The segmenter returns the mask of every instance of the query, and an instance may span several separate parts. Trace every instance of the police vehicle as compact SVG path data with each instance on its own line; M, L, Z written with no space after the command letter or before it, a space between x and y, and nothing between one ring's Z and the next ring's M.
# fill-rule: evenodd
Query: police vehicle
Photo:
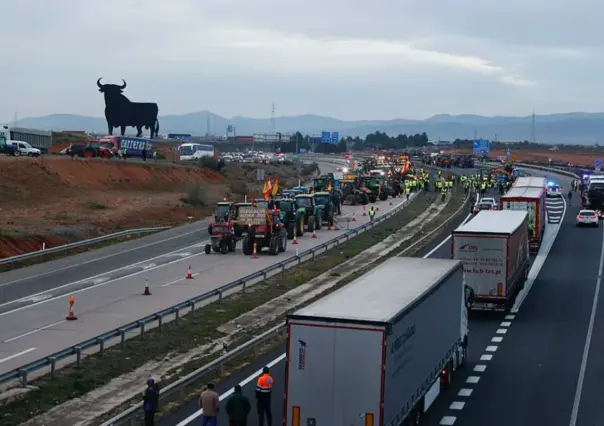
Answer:
M562 187L558 184L554 182L549 182L547 183L546 192L546 197L562 197L563 195L562 191Z

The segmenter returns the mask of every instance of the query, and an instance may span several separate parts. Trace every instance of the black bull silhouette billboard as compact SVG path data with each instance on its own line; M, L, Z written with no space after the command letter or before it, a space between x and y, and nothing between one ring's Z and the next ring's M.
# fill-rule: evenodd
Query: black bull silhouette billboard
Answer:
M123 85L107 84L101 84L102 78L98 78L97 83L100 92L104 94L105 106L105 115L108 127L108 133L112 136L113 129L119 127L123 137L125 133L126 127L136 127L137 131L137 137L141 137L143 127L150 130L150 138L153 139L157 135L159 130L158 111L158 105L155 103L142 103L132 102L122 94L127 85L123 79Z

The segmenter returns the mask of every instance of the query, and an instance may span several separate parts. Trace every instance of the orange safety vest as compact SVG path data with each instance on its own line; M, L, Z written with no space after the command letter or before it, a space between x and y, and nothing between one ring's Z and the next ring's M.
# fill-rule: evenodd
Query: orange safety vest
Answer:
M272 392L273 382L274 384L273 378L269 375L271 374L263 374L258 378L256 388L256 392L269 394Z

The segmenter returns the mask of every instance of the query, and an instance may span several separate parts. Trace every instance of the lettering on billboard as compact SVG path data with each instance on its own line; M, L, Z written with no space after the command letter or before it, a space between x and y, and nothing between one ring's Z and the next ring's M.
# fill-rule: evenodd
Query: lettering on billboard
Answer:
M307 344L304 340L298 339L298 370L303 370L305 369L306 361L306 356Z

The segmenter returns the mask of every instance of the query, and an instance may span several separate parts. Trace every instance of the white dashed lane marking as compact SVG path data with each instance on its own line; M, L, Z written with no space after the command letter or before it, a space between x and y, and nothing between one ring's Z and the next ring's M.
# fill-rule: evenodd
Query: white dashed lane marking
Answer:
M505 316L505 321L501 322L499 326L496 330L496 335L491 338L490 342L500 344L504 339L503 335L506 335L516 316L511 314ZM454 412L459 412L466 406L466 402L472 394L474 389L471 386L458 390L457 397L467 398L465 401L453 401L448 408ZM488 366L485 364L477 364L473 366L472 375L467 377L465 383L468 385L476 385L480 382L481 376L477 374L483 373L486 371ZM485 347L484 353L480 356L480 361L491 361L499 346L495 344L491 344ZM444 415L441 419L439 424L445 426L451 426L455 424L458 416L448 415Z
M558 224L561 220L564 213L564 204L565 202L561 196L556 198L546 198L545 204L546 206L548 223L554 224Z

